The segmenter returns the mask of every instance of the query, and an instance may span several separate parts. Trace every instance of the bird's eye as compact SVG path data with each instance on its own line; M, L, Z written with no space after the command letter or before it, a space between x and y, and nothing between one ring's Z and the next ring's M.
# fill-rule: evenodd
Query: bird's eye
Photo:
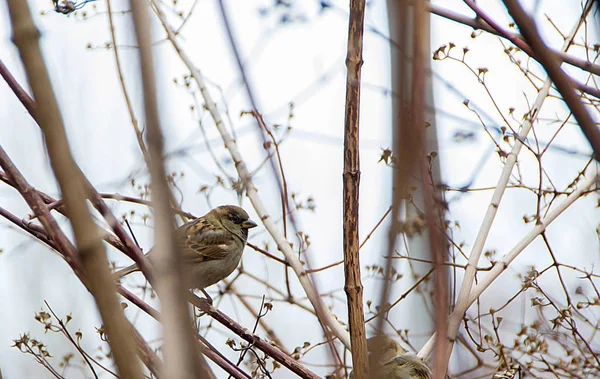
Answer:
M240 224L243 222L243 221L239 215L235 214L230 214L230 220L235 223Z

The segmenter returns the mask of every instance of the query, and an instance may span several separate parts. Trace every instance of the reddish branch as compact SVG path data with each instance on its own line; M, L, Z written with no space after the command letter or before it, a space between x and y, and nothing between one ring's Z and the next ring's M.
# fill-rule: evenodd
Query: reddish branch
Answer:
M488 15L472 0L463 0L477 15L475 19L456 13L433 4L428 4L429 11L434 14L462 24L500 36L510 41L530 56L537 60L534 53L530 47L520 34L512 32L502 27ZM585 71L598 75L600 75L600 66L589 61L561 52L555 50L551 50L561 61L568 63ZM573 84L579 90L594 96L600 99L600 90L574 80Z
M55 199L31 187L25 182L20 173L14 179L10 173L17 169L10 160L2 159L3 150L0 146L0 164L4 169L7 175L0 174L0 179L17 188L25 199L35 205L32 209L38 218L45 225L50 224L48 232L33 223L27 223L0 207L0 215L4 217L57 251L61 253L76 273L81 272L74 247L62 232L51 215L46 205L48 203L57 203ZM301 377L314 379L319 377L280 350L248 332L246 328L237 323L230 318L206 304L203 310L218 321L222 323L236 334L250 342L280 363ZM88 184L93 191L92 203L104 217L116 234L124 243L118 248L139 264L142 260L137 257L144 255L112 213L100 195ZM29 112L35 118L35 102L16 81L8 69L0 62L0 75L12 83L11 88ZM120 294L144 311L156 319L159 315L150 306L123 287L119 286L118 290ZM158 373L152 359L144 362L154 374ZM148 349L140 348L142 358L148 357ZM149 270L141 268L146 278L150 276ZM79 276L80 280L85 284L84 276ZM19 184L24 184L20 189ZM62 241L60 246L57 241ZM207 355L210 359L212 355ZM227 368L228 373L231 368Z
M141 270L147 278L151 278L151 274L148 262L141 250L118 221L110 209L102 199L102 197L87 179L81 171L80 175L84 179L87 189L90 193L90 200L96 209L100 212L122 242L126 248L123 252L129 257L137 263ZM9 83L11 88L27 110L32 116L38 125L40 124L36 112L36 103L18 83L8 69L0 62L0 75ZM57 204L63 200L55 201Z
M248 342L274 359L281 364L289 369L301 378L312 379L320 378L317 375L299 363L294 359L280 350L280 349L259 337L240 325L228 316L212 306L206 300L190 294L189 301L201 310L213 318L227 328Z
M504 2L509 12L518 26L526 40L527 40L536 58L544 68L562 96L564 101L570 109L587 139L591 145L595 154L596 160L600 160L600 131L577 94L574 89L573 81L560 67L560 62L554 53L550 51L541 38L537 30L534 20L528 16L520 5L517 0L505 0Z
M14 184L17 189L41 222L44 228L32 223L26 223L3 208L0 208L0 215L31 234L57 251L62 255L85 286L89 286L80 260L75 247L62 231L50 213L42 197L38 191L31 187L7 155L3 148L0 146L0 164ZM139 355L144 363L152 372L156 374L156 363L158 360L143 340L138 337L137 333L133 333L138 346L138 351L145 353Z
M316 375L276 347L252 334L245 328L226 315L213 308L208 304L199 299L195 305L236 334L245 339L302 378L318 379ZM76 267L77 262L67 257L70 250L63 250L49 236L57 233L63 236L67 245L73 246L64 235L47 209L46 203L56 203L57 201L48 195L33 188L25 183L25 193L24 198L35 198L43 215L35 214L43 222L49 219L54 226L50 229L57 231L48 233L34 223L27 223L0 207L0 215L50 246L62 254L76 273L80 271ZM121 250L131 257L136 255L130 250L138 250L142 254L137 246L114 216L99 194L91 199L94 205L104 216L117 235L123 242ZM158 319L159 315L153 308L123 287L119 286L118 290L120 294L151 316ZM23 103L32 115L35 103L25 92L19 84L14 88L21 94L26 96L18 96L24 99ZM8 174L14 166L10 160L3 160L1 155L3 151L0 146L0 164ZM20 181L0 173L0 179L12 186L16 186ZM5 66L0 65L0 73L4 78L12 76ZM151 367L152 362L145 362L146 366ZM22 178L19 173L18 178ZM6 167L5 162L9 163Z
M360 172L359 149L360 93L364 24L365 0L351 0L350 5L348 38L346 64L347 68L344 142L343 197L343 237L344 255L345 289L347 300L353 369L354 377L358 379L365 379L369 377L368 356L366 341L363 304L363 288L361 277L359 254L359 194Z

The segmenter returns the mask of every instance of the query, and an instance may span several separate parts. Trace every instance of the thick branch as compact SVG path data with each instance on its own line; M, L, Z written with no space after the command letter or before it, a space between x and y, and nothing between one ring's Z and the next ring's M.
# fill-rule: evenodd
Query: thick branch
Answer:
M163 138L159 123L153 60L151 48L148 8L145 0L132 0L131 3L136 36L139 47L148 142L148 165L151 177L152 198L155 217L155 234L156 276L153 284L161 301L164 338L163 349L165 360L163 371L165 377L191 379L210 376L211 372L203 359L197 359L197 349L188 308L184 296L186 289L183 282L182 270L174 229L174 216L170 206L172 198L166 179L163 158Z
M81 262L85 272L94 274L87 275L90 291L94 297L107 332L117 368L122 376L130 378L142 378L142 373L138 361L134 359L135 345L130 326L123 313L115 293L115 286L110 273L104 247L96 231L96 227L87 207L85 184L71 155L57 102L53 93L48 73L43 61L38 43L39 33L34 25L28 6L16 0L8 1L12 23L14 43L18 48L35 98L39 101L35 114L43 131L52 167L61 188L74 233Z

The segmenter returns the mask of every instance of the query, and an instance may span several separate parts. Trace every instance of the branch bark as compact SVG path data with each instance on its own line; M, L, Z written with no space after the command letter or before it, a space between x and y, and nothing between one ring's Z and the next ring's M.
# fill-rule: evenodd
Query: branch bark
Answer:
M43 132L52 167L61 189L74 233L79 257L88 282L89 288L96 302L108 336L111 342L111 347L118 370L121 375L128 378L142 378L141 368L135 356L136 347L129 325L119 304L102 241L96 232L96 228L88 209L86 199L86 187L81 174L71 155L57 102L53 93L48 73L43 61L39 45L39 33L34 24L27 4L14 0L8 2L12 25L14 43L18 47L33 94L38 101L35 113Z
M465 313L470 306L471 292L475 278L478 263L508 183L519 154L523 145L522 141L525 141L551 88L552 81L549 77L545 81L532 106L530 116L523 123L511 151L507 156L501 175L495 188L489 205L470 253L469 259L454 310L451 314L448 321L448 347L446 353L446 360L449 360L458 331L461 322ZM588 2L581 17L565 41L561 49L564 52L568 50L578 30L591 10L591 3ZM418 356L423 358L428 356L434 348L437 335L433 335L419 352Z
M354 378L365 379L369 377L368 356L364 319L363 300L363 287L361 279L359 252L359 195L360 173L359 131L360 117L360 94L363 41L365 0L351 0L350 4L348 38L346 63L347 69L344 138L343 198L343 241L344 255L345 289L347 301Z
M231 156L239 176L246 190L247 195L266 229L272 237L278 248L284 255L292 268L321 322L329 327L334 335L350 350L350 335L324 304L309 275L292 248L289 242L281 232L269 214L262 200L235 142L225 127L222 116L209 92L202 72L196 67L180 45L175 34L168 24L165 16L160 9L156 0L149 0L152 4L156 13L166 32L169 40L193 77L205 101L205 105L211 115L228 151Z
M139 49L148 142L147 147L148 151L147 162L151 177L152 198L155 217L155 233L156 275L153 283L161 301L163 330L164 336L163 350L165 358L163 370L164 377L190 379L214 376L204 360L197 358L197 350L201 350L196 345L192 324L184 294L188 290L184 287L180 257L177 250L174 227L174 215L171 210L172 196L166 180L163 158L163 137L160 129L157 105L157 95L154 77L154 68L151 48L149 10L145 0L131 0L135 33Z
M573 80L561 69L560 62L557 57L545 44L542 40L539 34L534 20L528 16L520 5L517 0L504 0L505 5L524 36L537 60L541 64L555 84L563 99L573 114L579 125L582 131L588 140L594 152L596 160L600 162L600 133L594 121L577 95L574 90Z
M534 55L522 36L517 33L512 32L503 28L488 15L472 0L463 0L477 15L475 19L457 13L428 2L428 9L431 13L467 26L469 26L476 30L481 30L504 38L510 41L533 58L536 59ZM562 62L567 63L582 70L596 75L600 75L600 65L591 62L568 54L564 52L550 49ZM596 97L600 99L600 90L574 80L574 86L579 90Z

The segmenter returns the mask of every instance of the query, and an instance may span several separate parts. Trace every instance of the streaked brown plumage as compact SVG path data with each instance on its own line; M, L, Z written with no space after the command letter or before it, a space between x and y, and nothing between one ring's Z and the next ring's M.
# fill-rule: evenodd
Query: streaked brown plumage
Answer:
M369 353L369 362L370 378L387 379L431 379L431 372L428 366L419 358L410 354L396 342L390 338L385 336L376 336L367 339L367 346Z
M184 279L186 286L191 289L203 289L216 283L230 275L238 265L241 259L248 235L248 229L258 226L255 222L249 219L247 212L238 206L230 205L217 207L198 219L192 220L181 226L176 231L176 235L178 251L181 255ZM115 278L119 279L126 275L139 270L136 263L114 273ZM151 264L153 260L152 249L148 254Z

